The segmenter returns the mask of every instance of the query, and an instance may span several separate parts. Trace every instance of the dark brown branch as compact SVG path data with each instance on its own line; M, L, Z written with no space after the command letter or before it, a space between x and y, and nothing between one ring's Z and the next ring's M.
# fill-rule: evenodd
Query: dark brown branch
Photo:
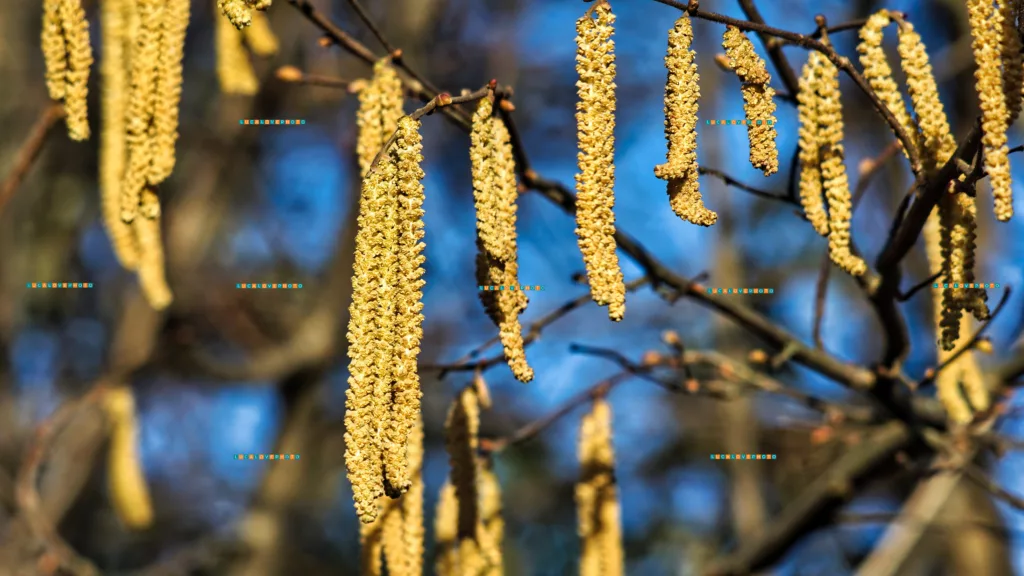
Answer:
M943 276L943 272L939 271L918 283L905 292L898 293L897 298L898 301L903 302L910 300L916 293L926 288L930 285L934 283Z
M948 367L966 352L975 348L979 340L1005 307L1011 293L1011 286L1006 286L999 302L996 307L989 316L977 329L970 339L942 362L933 370L929 370L925 378L918 383L918 387L926 386L932 383L940 372Z
M18 152L12 169L5 180L0 185L0 213L11 198L31 168L47 140L49 133L66 114L63 104L50 104L39 116Z
M821 333L825 313L828 287L831 268L831 259L827 249L822 257L820 265L818 279L816 284L814 314L812 333L812 338L815 345L818 349L824 349Z
M719 179L727 185L746 192L758 197L790 204L798 204L795 198L786 194L778 194L750 186L739 181L720 170L699 166L698 169L699 174L712 176Z
M998 483L987 473L982 470L976 465L972 464L968 464L964 470L965 476L987 491L996 498L1010 505L1019 511L1024 511L1024 498L1014 494Z
M363 23L371 32L388 53L395 53L396 49L387 39L371 17L366 9L359 0L347 0L349 4L356 12L358 16Z

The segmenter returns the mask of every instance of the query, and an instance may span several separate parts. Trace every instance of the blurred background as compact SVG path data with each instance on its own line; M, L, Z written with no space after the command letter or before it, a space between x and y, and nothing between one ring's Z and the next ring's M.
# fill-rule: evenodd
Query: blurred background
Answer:
M167 313L155 314L141 298L135 277L117 266L98 208L97 139L75 144L58 127L19 189L0 211L0 549L17 544L13 483L34 430L61 405L114 374L129 378L139 404L141 454L156 509L156 524L140 534L122 528L111 510L96 445L96 423L73 422L43 476L69 485L43 504L62 520L60 534L106 574L355 574L359 533L344 468L345 335L358 185L354 156L356 99L344 90L283 83L273 73L282 65L349 80L368 77L369 67L339 50L318 45L319 31L285 0L277 0L268 13L282 46L278 56L255 62L262 86L256 97L222 96L215 75L212 0L195 0L188 34L178 167L162 189L168 278L176 299ZM611 392L629 574L698 574L706 562L760 529L844 448L841 435L821 437L822 415L779 396L754 394L728 399L674 394L636 379ZM618 18L617 223L672 269L688 277L707 272L707 286L773 287L774 295L732 296L811 342L816 284L827 243L786 203L757 198L709 177L701 178L705 202L721 216L716 227L698 228L674 217L653 166L665 160L662 105L666 33L680 12L652 1L614 1ZM574 22L587 6L578 0L367 0L373 15L413 68L452 94L496 79L515 88L516 119L537 172L572 186L575 169ZM548 413L618 368L606 360L570 352L571 343L613 348L632 358L662 347L661 332L676 330L689 350L715 350L742 362L762 343L691 300L670 304L646 287L629 294L625 321L611 324L605 311L589 303L553 325L526 351L537 379L522 386L502 363L485 372L496 406L483 415L483 436L500 436ZM497 334L477 299L467 135L438 115L424 121L426 212L425 366L452 362ZM510 447L495 459L504 490L507 574L574 574L579 550L572 487L578 471L575 454L580 408L533 440ZM905 567L905 574L1004 574L1024 572L1020 517L964 482L958 488ZM724 27L695 23L701 80L699 162L755 186L784 194L797 135L795 107L778 100L779 174L767 179L747 165L746 131L740 126L707 126L702 120L743 118L738 81L714 65ZM832 525L809 534L780 561L773 574L852 574L914 485L915 475L895 468L869 484ZM0 175L7 175L36 117L48 106L39 44L40 4L8 0L0 16ZM583 269L570 217L534 192L519 201L520 282L545 287L531 295L523 326L587 291L571 277ZM896 0L883 6L907 12L929 47L954 131L962 136L978 113L965 8L958 0ZM878 357L878 325L858 288L845 274L832 272L821 332L824 348L843 359L867 366ZM425 466L428 543L436 495L449 467L441 444L445 410L470 373L425 369L421 370L428 455ZM997 225L986 190L979 201L980 280L1021 287L1024 234L1020 218ZM910 181L904 160L896 158L879 173L854 216L854 239L872 262ZM835 24L869 15L882 1L774 0L759 3L767 24L811 34L817 12ZM860 161L880 154L892 137L860 93L843 77L848 163L853 181ZM936 360L928 291L903 306L913 335L907 374L916 379ZM1019 292L990 330L995 350L984 365L997 367L1015 353L1024 304ZM784 367L775 377L790 386L839 403L864 403L845 389L803 368ZM343 0L313 3L367 46L384 53ZM1018 489L1022 461L1012 454L990 463L995 479ZM775 462L709 462L710 453L775 452ZM93 282L93 290L30 290L24 284L44 281ZM905 286L928 276L920 244L906 265ZM242 291L237 282L302 282L303 290ZM299 453L298 462L235 461L236 453ZM302 126L239 126L242 118L303 118ZM738 2L719 0L701 7L743 19ZM832 38L840 52L855 58L856 31ZM98 136L98 74L94 66L89 113ZM98 61L97 2L87 2ZM643 275L638 265L621 255L627 281ZM785 48L797 72L807 56L802 49ZM1001 431L1013 435L1020 421L1011 413ZM895 31L889 28L886 43L894 53Z

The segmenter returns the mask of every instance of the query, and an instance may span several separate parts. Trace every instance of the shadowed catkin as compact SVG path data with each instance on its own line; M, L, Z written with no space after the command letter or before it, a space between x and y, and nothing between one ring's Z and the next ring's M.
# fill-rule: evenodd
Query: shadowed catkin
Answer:
M149 182L156 185L169 177L176 163L175 147L178 136L179 112L183 79L182 62L186 32L190 16L190 0L167 0L164 6L157 68L155 107L153 117L152 163L149 175Z
M119 519L127 528L135 530L145 529L152 524L154 514L150 495L144 474L138 447L138 425L134 399L132 391L128 386L119 385L104 392L103 403L110 433L108 452L108 486L113 507Z
M217 75L221 91L227 94L246 95L254 95L258 90L258 80L243 43L243 33L236 29L233 21L217 16L215 20L216 62ZM242 0L236 1L244 7ZM229 2L221 2L222 6Z
M729 60L729 64L743 84L742 89L750 150L749 158L752 166L761 170L766 177L778 171L778 153L776 145L774 90L769 85L770 77L763 59L758 56L749 38L740 29L729 26L724 34L722 44Z
M519 286L516 233L518 189L515 176L515 165L510 135L502 119L493 114L494 103L489 97L480 101L472 121L470 158L477 222L478 253L476 261L478 284L488 286ZM534 373L527 362L519 317L527 305L527 296L520 291L507 290L497 291L480 291L479 296L488 315L498 327L507 363L518 381L530 382Z
M696 52L691 49L693 34L689 16L684 13L676 22L669 34L665 63L668 73L665 89L665 133L668 144L667 162L654 168L657 178L667 180L671 207L675 214L684 220L702 226L712 226L717 220L717 214L705 206L699 190L696 131L699 96L699 77L695 60Z
M481 466L478 485L480 494L480 524L478 531L482 559L484 564L483 576L501 576L504 572L502 550L504 534L504 524L502 516L501 487L497 476L490 466Z
M251 6L244 0L217 0L217 7L221 13L236 29L240 30L251 25L252 21L252 13Z
M422 414L418 414L417 419L409 435L408 457L412 478L410 487L399 501L401 506L403 517L403 535L405 551L406 573L410 576L421 576L423 572L423 560L425 547L424 508L424 486L422 473L424 454L424 436Z
M883 30L892 22L888 10L882 9L870 16L864 26L859 29L860 43L857 47L865 78L878 97L888 108L902 128L911 136L916 146L919 146L917 127L911 119L902 95L893 77L893 73L882 47ZM900 143L901 149L906 157L907 153Z
M576 176L576 234L585 265L592 298L599 306L608 306L609 318L616 322L623 318L625 309L625 286L616 251L614 205L615 169L614 165L615 89L616 67L612 37L615 17L607 3L601 3L592 8L595 18L589 12L576 22L576 68L579 79L577 83L579 100L576 109L579 172Z
M1002 88L1006 101L1006 106L1009 116L1007 127L1012 126L1019 115L1021 110L1024 85L1024 58L1021 53L1024 49L1019 30L1024 23L1020 22L1018 13L1022 5L1021 0L1003 0L1000 4L1000 9L1003 13L1003 20L1001 32L1001 57L1003 69Z
M262 57L269 57L275 55L279 49L279 43L278 39L271 28L268 17L263 12L256 12L252 14L252 21L251 25L243 30L245 41L254 55Z
M141 198L140 213L143 217L135 219L132 225L136 235L140 252L140 260L137 272L142 292L149 304L156 310L162 310L172 302L173 298L165 276L165 263L161 233L160 205L157 194L148 186L143 192Z
M582 473L576 487L576 496L579 534L581 542L580 576L616 576L624 574L624 555L621 532L619 504L614 472L614 451L612 441L611 407L604 398L594 400L591 412L583 416L581 421L578 452Z
M458 544L458 520L459 508L455 488L449 477L441 488L435 512L435 534L436 548L435 573L439 576L458 576L459 561Z
M1008 221L1013 215L1012 192L1006 133L1009 125L1010 112L1007 108L1007 97L1003 92L1002 59L1004 20L1008 13L1008 5L1005 0L997 10L991 0L968 0L967 4L972 37L972 47L977 67L975 72L976 84L982 115L982 135L984 166L992 186L996 216L999 221Z
M462 390L449 409L445 427L445 444L451 468L451 479L454 486L458 505L457 532L461 547L466 540L473 540L476 536L476 526L479 518L477 485L478 471L477 457L480 410L477 390L472 384Z
M127 152L125 110L128 94L128 57L126 44L128 40L128 5L135 0L101 0L102 61L100 66L102 107L101 116L102 124L100 142L99 176L103 222L111 241L115 255L121 266L129 270L134 270L138 267L139 255L136 237L130 224L125 223L121 217L121 181L125 173Z
M824 55L816 51L811 51L802 71L798 86L797 100L798 104L799 138L798 143L801 168L799 180L799 191L801 203L806 217L816 232L823 236L827 236L829 232L828 214L825 208L822 182L821 161L821 128L820 117L821 97L819 85L821 75L824 71Z
M360 533L360 576L383 576L383 560L384 542L383 525L384 519L383 515L375 515L375 520L368 523L360 523L359 529Z
M46 72L46 83L50 98L54 100L62 100L66 92L67 58L67 50L61 18L60 9L63 0L44 0L41 37L41 43Z

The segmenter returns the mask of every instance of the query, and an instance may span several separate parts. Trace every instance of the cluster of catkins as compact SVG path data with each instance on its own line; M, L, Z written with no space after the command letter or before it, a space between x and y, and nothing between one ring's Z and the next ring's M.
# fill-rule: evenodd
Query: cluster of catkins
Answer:
M138 447L138 424L134 396L131 388L125 385L118 385L104 391L102 403L108 426L109 432L107 481L114 511L124 526L134 530L146 529L152 524L153 516L152 500L145 479Z
M916 118L915 122L900 93L882 47L883 31L897 16L882 9L869 18L860 31L861 42L858 48L865 78L918 148L926 171L933 174L955 154L956 147L928 56L920 36L908 21L898 21L898 50ZM951 288L955 284L975 283L975 266L977 211L974 198L958 189L957 183L950 183L947 193L942 195L923 229L926 251L930 268L941 271L943 287L933 289L933 303L939 347L939 362L944 362L969 339L970 312L978 321L988 317L987 293L979 289ZM971 420L973 412L987 409L990 401L973 349L961 355L936 376L938 395L953 422L963 423ZM997 90L1000 102L1017 102L1002 110L1018 110L1020 105L1020 84L1007 81L1005 98L1001 84L986 83L986 90ZM983 142L987 162L993 125L984 123L987 96L983 96ZM979 62L979 78L1000 72ZM1002 203L995 179L992 186L996 192L997 216ZM1019 39L1009 40L1015 53L1019 52ZM1020 61L1016 60L1016 73L1007 72L1007 76L1019 76Z
M258 80L247 50L256 56L267 57L275 55L279 48L279 42L270 27L268 17L262 12L271 5L269 1L219 0L217 6L223 17L216 17L215 41L216 45L216 68L221 91L227 94L254 95L258 89Z

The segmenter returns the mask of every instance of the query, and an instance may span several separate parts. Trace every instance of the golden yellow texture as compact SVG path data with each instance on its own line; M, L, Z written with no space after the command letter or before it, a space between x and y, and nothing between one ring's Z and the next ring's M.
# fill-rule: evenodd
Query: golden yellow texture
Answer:
M217 75L221 91L227 94L246 95L254 95L258 90L258 80L243 43L243 34L232 26L233 22L217 16L215 20L216 64ZM221 2L221 5L232 4L237 2ZM241 4L242 0L236 1Z
M128 94L128 66L126 44L128 40L128 7L134 0L101 0L102 49L103 57L100 68L102 93L102 121L99 168L102 218L117 259L125 269L134 270L138 267L139 255L136 238L130 225L121 220L121 180L125 173L127 152L125 110Z
M88 81L93 57L91 48L88 22L80 0L61 0L58 11L64 34L64 40L67 51L67 68L64 92L65 107L67 115L66 120L69 136L73 140L80 141L88 139L90 134L87 113Z
M361 522L359 527L360 533L360 576L383 576L383 568L384 538L383 527L385 519L383 515L375 514L374 520L368 523Z
M159 199L153 189L147 186L141 196L140 212L144 217L135 219L132 225L136 235L140 252L140 260L137 272L143 295L151 306L156 310L162 310L172 302L173 297L165 277L165 262L162 241Z
M798 134L799 157L801 168L799 180L799 195L806 218L820 235L827 236L829 232L828 214L825 207L822 182L821 161L821 137L820 114L821 98L819 86L821 74L824 70L824 55L816 51L811 51L802 71L797 92L799 129Z
M424 436L422 414L419 414L409 436L408 456L412 479L410 487L400 500L403 517L403 535L405 547L406 572L411 576L420 576L423 572L423 560L425 547L424 508L424 486L422 474L424 451Z
M217 7L221 13L228 21L232 25L237 29L240 30L251 25L252 19L251 6L244 0L217 0Z
M272 0L245 0L248 5L254 10L260 11L264 11L268 9L272 4Z
M371 80L364 89L359 92L358 97L360 105L357 115L358 132L356 148L361 175L366 175L375 157L398 127L398 120L403 114L402 110L404 94L400 78L387 57L375 63Z
M1006 132L1009 126L1010 113L1007 107L1007 96L1003 91L1002 58L1003 40L1004 20L1009 15L1006 1L996 10L991 0L968 0L967 4L972 36L972 47L977 67L975 72L976 86L982 113L982 140L984 151L984 165L992 187L997 220L1008 221L1013 215L1012 189Z
M275 55L279 49L279 43L278 39L271 28L268 17L263 12L256 12L252 14L252 21L251 25L243 30L245 40L253 54L262 57L267 57Z
M126 222L133 222L138 211L141 195L148 179L154 152L152 140L155 130L152 123L157 99L158 66L162 26L163 4L160 0L135 0L135 7L138 17L138 26L134 33L134 42L130 54L130 77L131 87L126 115L127 125L128 163L122 185L121 218Z
M66 91L67 59L67 51L60 11L63 0L43 0L43 15L42 20L41 43L45 64L47 89L51 99L60 100L64 98Z
M822 59L821 74L818 78L819 86L818 116L819 128L819 150L824 191L828 202L829 222L829 257L835 264L852 275L859 276L866 272L866 263L850 251L850 234L852 211L852 199L844 161L844 128L840 95L838 70L834 64L826 59Z
M190 17L190 0L167 0L163 12L159 54L157 62L156 94L153 118L152 163L148 179L151 184L157 184L169 177L176 163L175 147L178 136L179 112L183 80L183 70L182 63L186 32Z
M750 151L750 161L752 166L761 170L766 177L778 171L778 154L776 143L774 90L769 85L770 77L763 59L758 56L749 38L740 29L729 26L724 34L722 44L726 51L730 67L743 83L742 90Z
M688 15L684 13L669 32L665 63L668 74L666 79L664 108L666 139L668 143L667 162L655 168L655 176L667 181L671 207L677 216L689 222L703 226L713 225L717 220L717 214L705 206L699 190L696 131L699 99L699 77L695 60L696 53L690 48L693 40L692 26Z
M504 524L502 516L501 487L498 477L489 466L481 466L478 485L480 494L480 525L478 529L478 536L484 568L482 572L483 576L501 576L504 572L502 550L504 534Z
M578 452L581 468L581 475L576 487L578 530L581 540L580 576L615 576L624 574L624 560L619 503L614 471L614 457L611 407L604 398L594 400L591 412L583 416L581 421Z
M919 145L917 128L910 116L902 95L893 77L893 73L882 47L883 30L892 22L888 10L882 9L870 16L864 26L859 29L860 43L857 48L865 78L878 97L887 107L906 132L914 139L915 145ZM903 150L905 156L907 151Z
M459 559L458 548L458 522L459 508L455 488L449 477L441 488L435 512L435 538L437 550L435 564L435 573L439 576L458 576Z
M422 335L422 302L424 233L423 214L424 189L421 182L424 173L420 165L423 159L419 122L405 115L399 122L396 141L390 152L397 167L397 212L395 221L387 227L396 232L395 244L396 292L393 303L395 319L393 328L394 352L391 371L392 384L390 413L385 424L383 439L384 469L388 485L399 493L405 492L411 484L407 453L411 430L419 418L421 394L417 363Z
M463 389L453 403L448 412L445 428L445 443L451 467L451 481L454 486L458 505L457 533L460 543L460 550L464 541L475 539L479 512L478 493L477 489L478 467L477 457L480 410L477 390L471 385Z
M488 98L481 101L473 117L471 135L470 159L477 221L478 254L476 259L478 284L488 286L519 286L516 229L518 190L515 174L515 164L510 135L502 119L492 114L494 103ZM488 315L498 327L507 362L516 378L523 382L531 381L534 373L527 362L519 317L529 302L523 292L506 290L499 291L483 291L478 294Z
M588 13L577 21L577 45L576 68L579 79L577 83L579 100L576 109L579 172L576 176L576 234L585 265L592 298L598 305L608 306L609 316L613 321L621 321L625 310L625 286L616 251L614 205L615 170L614 166L615 88L616 65L612 37L615 18L608 5L604 3L593 8L594 18Z
M103 402L110 433L108 452L108 487L115 512L122 523L130 529L137 530L144 529L152 525L154 513L151 499L143 470L138 445L138 424L133 393L129 386L118 385L105 392Z
M383 504L383 511L375 522L381 524L381 531L383 543L383 554L389 576L407 576L406 571L407 562L406 557L407 553L403 537L402 512L398 500L389 500Z

